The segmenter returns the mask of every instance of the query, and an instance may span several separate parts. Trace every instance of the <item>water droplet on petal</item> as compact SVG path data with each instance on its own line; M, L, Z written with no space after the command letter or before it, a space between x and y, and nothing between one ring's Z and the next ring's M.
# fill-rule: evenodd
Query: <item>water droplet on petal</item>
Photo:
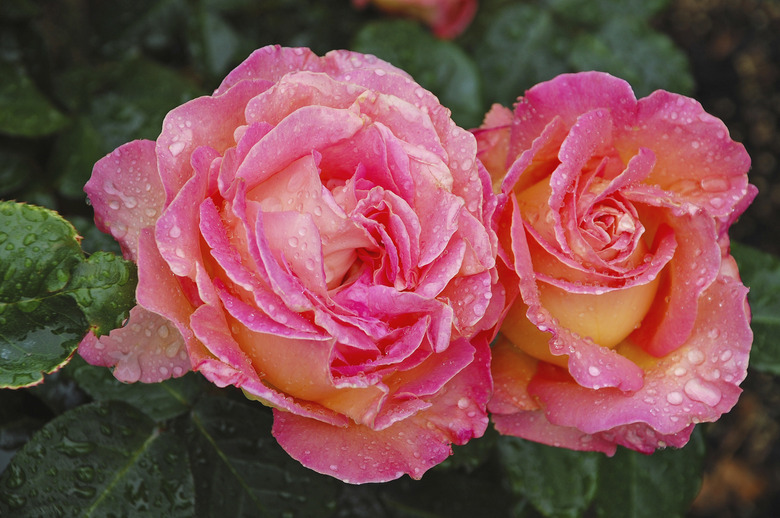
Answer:
M696 349L692 349L688 352L687 357L690 363L694 365L699 365L704 362L705 358L704 354L700 350Z
M174 225L169 231L169 235L170 237L175 239L181 236L181 228L176 225Z
M589 374L594 377L599 376L601 373L600 369L598 367L594 366L589 366L588 371Z
M183 151L186 145L185 142L175 142L171 144L170 144L168 149L172 156L176 157L177 156Z
M683 398L682 394L676 391L668 394L667 394L666 398L669 403L674 405L678 405L682 403L683 399Z
M721 391L714 385L705 381L695 378L691 379L685 384L684 389L685 393L692 399L703 403L712 407L718 404L722 397Z

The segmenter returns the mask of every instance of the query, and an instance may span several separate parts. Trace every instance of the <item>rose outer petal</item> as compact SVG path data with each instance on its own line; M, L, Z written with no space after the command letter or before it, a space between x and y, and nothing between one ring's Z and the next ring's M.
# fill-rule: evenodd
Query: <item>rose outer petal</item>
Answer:
M485 338L474 340L476 352L475 359L430 400L431 407L377 432L366 426L351 423L342 428L282 411L274 411L273 434L281 446L294 458L315 471L333 476L349 483L383 482L396 479L407 473L417 480L429 469L442 461L452 453L450 443L462 444L483 434L487 425L485 406L492 388L489 373L489 349Z
M169 320L136 305L131 311L126 325L98 338L91 332L80 342L78 353L90 364L114 368L114 376L120 381L130 383L135 382L156 383L172 377L179 377L189 371L191 367L182 336Z
M120 147L96 163L91 177L84 188L94 209L96 224L101 231L109 233L120 243L125 258L135 261L137 257L138 237L141 229L154 225L163 208L164 198L161 181L156 166L155 142L146 140L136 140Z
M699 312L692 334L683 347L661 359L645 358L645 385L631 394L612 389L590 390L568 380L547 374L539 375L528 385L529 393L538 398L551 422L559 426L574 427L590 434L608 431L618 437L631 431L620 427L642 422L660 434L669 435L680 433L694 423L714 421L733 407L742 391L738 386L745 377L752 336L746 299L747 290L739 281L723 275L704 292L699 301ZM651 450L656 446L648 448L641 445L634 449ZM593 411L602 408L606 411Z

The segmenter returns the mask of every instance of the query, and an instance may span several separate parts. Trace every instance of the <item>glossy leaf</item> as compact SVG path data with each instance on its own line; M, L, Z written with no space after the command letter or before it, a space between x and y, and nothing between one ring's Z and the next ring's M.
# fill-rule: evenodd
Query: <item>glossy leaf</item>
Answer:
M185 517L193 516L194 498L192 475L187 468L187 451L174 435L155 426L153 421L131 406L120 402L110 402L81 406L54 419L36 434L17 454L0 478L0 515L18 518L49 516L113 516L137 517L154 516Z
M561 49L566 49L568 35L567 31L562 31L550 12L532 4L507 5L495 12L485 24L484 34L477 42L472 55L480 57L476 61L481 74L485 98L488 104L497 103L510 106L529 88L539 82L550 79L559 74L569 70L565 58L561 53Z
M694 433L691 442L682 449L669 449L656 452L651 455L646 455L622 448L611 458L602 458L599 467L599 489L596 496L594 506L599 516L605 518L653 518L657 517L672 518L686 516L688 510L701 485L701 466L704 453L704 443L699 433Z
M751 352L750 368L780 376L780 305L780 260L776 257L749 246L733 243L732 252L738 263L742 279L750 289L748 296L751 312L751 327L754 333L754 340Z
M128 384L118 381L111 373L111 369L89 365L81 357L76 357L66 369L82 389L97 401L121 400L132 405L159 423L183 414L189 410L201 393L204 385L199 374L191 373L180 378L170 379L160 383L148 384L140 383Z
M83 258L73 227L55 213L43 208L11 202L0 202L0 387L17 387L31 385L42 381L43 373L55 370L66 362L85 333L87 323L75 300L62 291L71 278L71 271Z
M480 123L485 111L481 103L480 80L476 65L460 48L451 42L437 39L419 25L411 22L399 20L366 25L357 35L353 44L353 50L375 55L401 68L413 76L418 83L433 92L444 106L449 108L455 121L464 127L477 127ZM425 53L418 50L425 49Z
M691 94L694 84L687 58L668 37L654 31L642 21L610 18L598 31L583 33L572 41L571 48L568 58L569 66L575 71L598 70L607 72L627 80L633 87L637 97L643 97L658 89L663 89L683 94Z
M337 484L335 480L318 474L303 467L280 448L270 434L272 418L269 410L255 402L238 403L224 398L204 398L197 403L181 433L186 438L196 487L196 515L207 517L266 517L309 516L328 517L334 510Z
M52 372L66 363L89 328L101 335L121 325L134 303L134 292L137 281L134 265L111 254L100 252L86 258L80 248L79 239L73 226L54 212L44 208L19 203L3 201L0 205L0 311L0 387L20 387L33 385L42 381L44 373Z
M80 263L74 268L71 281L67 287L67 292L73 296L85 314L91 329L98 336L109 333L112 329L120 327L128 316L130 310L135 304L135 289L137 282L137 273L135 264L124 260L111 253L103 252L96 252L85 261Z
M578 452L566 449L552 447L512 437L504 436L499 439L498 446L503 466L511 488L517 494L525 497L543 516L577 518L589 507L598 486L598 463L600 454L591 452Z

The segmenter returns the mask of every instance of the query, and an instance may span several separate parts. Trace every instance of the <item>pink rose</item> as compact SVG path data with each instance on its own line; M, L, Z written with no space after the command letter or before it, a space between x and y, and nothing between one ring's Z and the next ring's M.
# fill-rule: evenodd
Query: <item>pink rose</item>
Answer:
M601 72L564 75L530 89L513 111L495 105L477 134L480 157L507 201L498 217L499 269L510 303L492 359L495 393L488 406L499 432L577 450L598 450L612 455L619 444L644 453L668 445L681 446L687 442L695 422L714 421L735 404L744 378L752 339L746 293L729 250L728 229L757 193L746 177L750 162L744 148L730 139L726 127L692 99L660 90L638 101L627 83Z
M371 3L380 9L389 13L406 16L420 20L432 28L433 33L440 38L449 39L456 37L466 29L476 14L478 4L477 0L353 0L354 5L361 8Z
M488 341L504 304L495 269L496 237L489 224L497 203L486 171L478 165L475 137L453 123L446 108L402 71L371 56L336 50L320 58L307 49L262 47L229 74L213 95L195 99L169 112L157 142L134 140L99 161L86 188L100 228L113 234L138 267L137 305L126 326L103 338L87 337L78 350L90 363L114 367L119 380L154 382L194 369L219 386L233 385L275 410L273 432L279 443L305 466L349 482L386 481L407 473L416 478L451 454L451 446L482 435L487 425L486 405L491 389Z

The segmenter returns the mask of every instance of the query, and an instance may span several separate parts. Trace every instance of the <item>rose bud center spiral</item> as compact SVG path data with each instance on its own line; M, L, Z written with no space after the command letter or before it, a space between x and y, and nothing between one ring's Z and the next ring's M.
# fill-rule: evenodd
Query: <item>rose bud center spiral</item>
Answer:
M565 282L586 285L594 270L599 269L591 259L597 257L616 271L630 271L644 263L648 248L641 234L644 230L631 203L616 194L592 204L587 202L603 190L604 182L595 181L578 196L576 215L562 209L561 214L569 251L563 251L555 242L554 214L549 202L551 193L550 178L548 177L530 187L514 193L524 221L546 244L542 245L529 234L529 244L535 272ZM653 303L659 284L659 276L649 282L618 289L595 286L586 293L580 293L537 279L541 304L560 325L583 338L591 339L598 345L612 349L625 340L641 323ZM550 351L551 334L536 327L527 317L528 306L518 299L510 309L501 330L514 344L532 357L565 367L569 359L565 355L553 355ZM568 266L557 255L569 256ZM567 225L567 218L575 219L575 225ZM554 253L548 251L551 247L556 249ZM575 269L571 264L581 265Z

